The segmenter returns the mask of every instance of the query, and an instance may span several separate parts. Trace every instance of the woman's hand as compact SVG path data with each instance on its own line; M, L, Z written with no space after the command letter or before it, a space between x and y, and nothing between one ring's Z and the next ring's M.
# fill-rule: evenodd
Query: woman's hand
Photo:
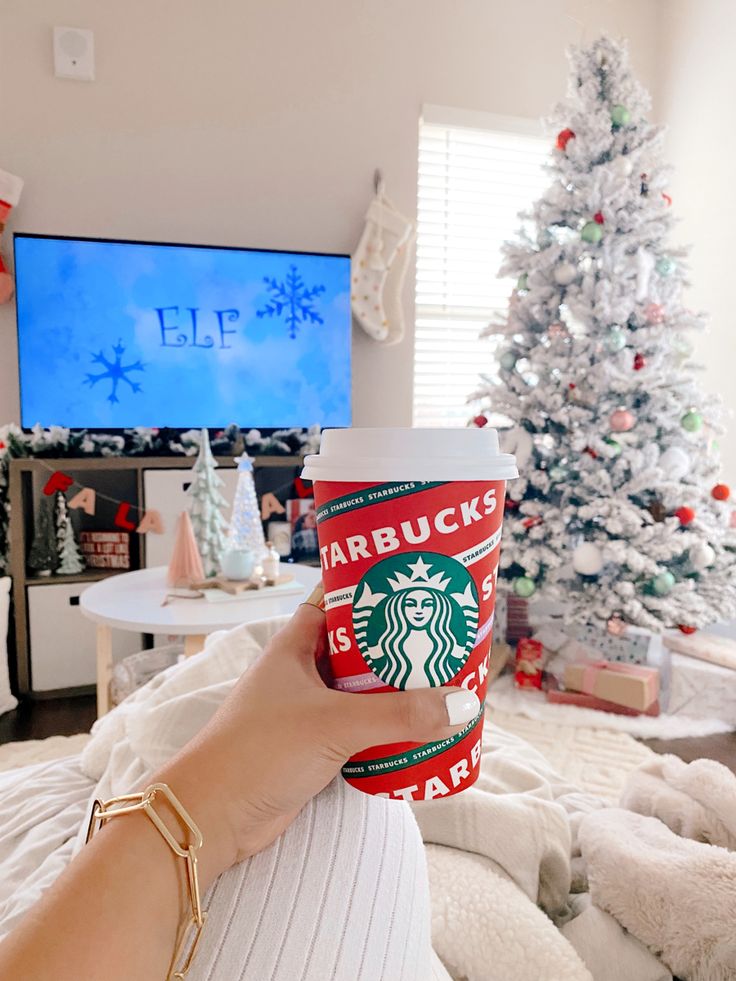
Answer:
M334 691L325 685L318 669L328 658L324 612L306 603L271 641L261 658L247 671L209 723L154 779L168 783L200 826L205 842L199 858L203 887L231 865L263 849L286 829L307 802L332 780L349 757L370 746L402 741L425 742L444 739L460 731L481 709L476 694L459 687L421 689L397 693L359 695Z

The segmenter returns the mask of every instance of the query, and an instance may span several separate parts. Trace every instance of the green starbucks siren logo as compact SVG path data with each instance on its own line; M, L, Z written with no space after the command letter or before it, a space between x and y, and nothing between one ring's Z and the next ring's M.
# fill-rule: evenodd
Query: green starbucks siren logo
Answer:
M358 583L353 602L353 626L358 647L373 672L388 685L402 689L443 685L459 672L473 648L478 628L478 596L474 582L466 568L454 558L431 552L412 552L386 558L372 567Z

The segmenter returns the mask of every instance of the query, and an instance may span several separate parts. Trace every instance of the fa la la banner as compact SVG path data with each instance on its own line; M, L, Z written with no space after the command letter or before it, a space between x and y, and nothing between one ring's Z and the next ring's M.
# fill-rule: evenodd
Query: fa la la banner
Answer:
M86 514L95 515L97 494L94 489L79 485L73 478L61 471L53 471L43 489L45 495L50 496L58 492L65 493L75 484L82 487L68 502L69 509L82 509ZM140 510L136 506L124 501L118 501L103 495L99 495L111 501L117 508L113 523L118 528L128 531L135 531L139 534L151 533L164 534L164 524L159 511L154 509L145 510L139 523L131 520L129 516L131 509Z

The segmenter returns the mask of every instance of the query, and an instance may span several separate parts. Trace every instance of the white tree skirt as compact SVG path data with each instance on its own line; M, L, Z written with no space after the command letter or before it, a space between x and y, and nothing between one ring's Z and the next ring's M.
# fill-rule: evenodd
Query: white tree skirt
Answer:
M736 728L734 720L681 714L663 714L658 717L619 715L571 705L547 702L544 693L530 689L519 690L514 687L512 675L505 675L495 680L488 693L489 714L492 720L496 710L513 715L524 716L531 719L584 729L604 729L627 733L638 738L651 738L672 739L703 736L730 731ZM736 673L723 669L718 670L727 672L734 703L736 704ZM724 679L716 674L709 673L714 683L713 691L723 692ZM702 677L701 663L687 658L685 660L698 666L696 673ZM695 703L697 693L693 691L691 705ZM676 666L673 659L673 680ZM688 673L691 665L685 665Z

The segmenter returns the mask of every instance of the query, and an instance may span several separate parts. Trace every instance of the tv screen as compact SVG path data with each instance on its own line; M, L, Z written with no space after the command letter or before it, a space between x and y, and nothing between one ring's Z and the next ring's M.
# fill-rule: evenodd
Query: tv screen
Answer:
M17 233L14 237L22 426L49 425L106 430L134 427L219 428L233 422L244 427L348 426L351 421L351 357L350 260L346 256L41 236Z

